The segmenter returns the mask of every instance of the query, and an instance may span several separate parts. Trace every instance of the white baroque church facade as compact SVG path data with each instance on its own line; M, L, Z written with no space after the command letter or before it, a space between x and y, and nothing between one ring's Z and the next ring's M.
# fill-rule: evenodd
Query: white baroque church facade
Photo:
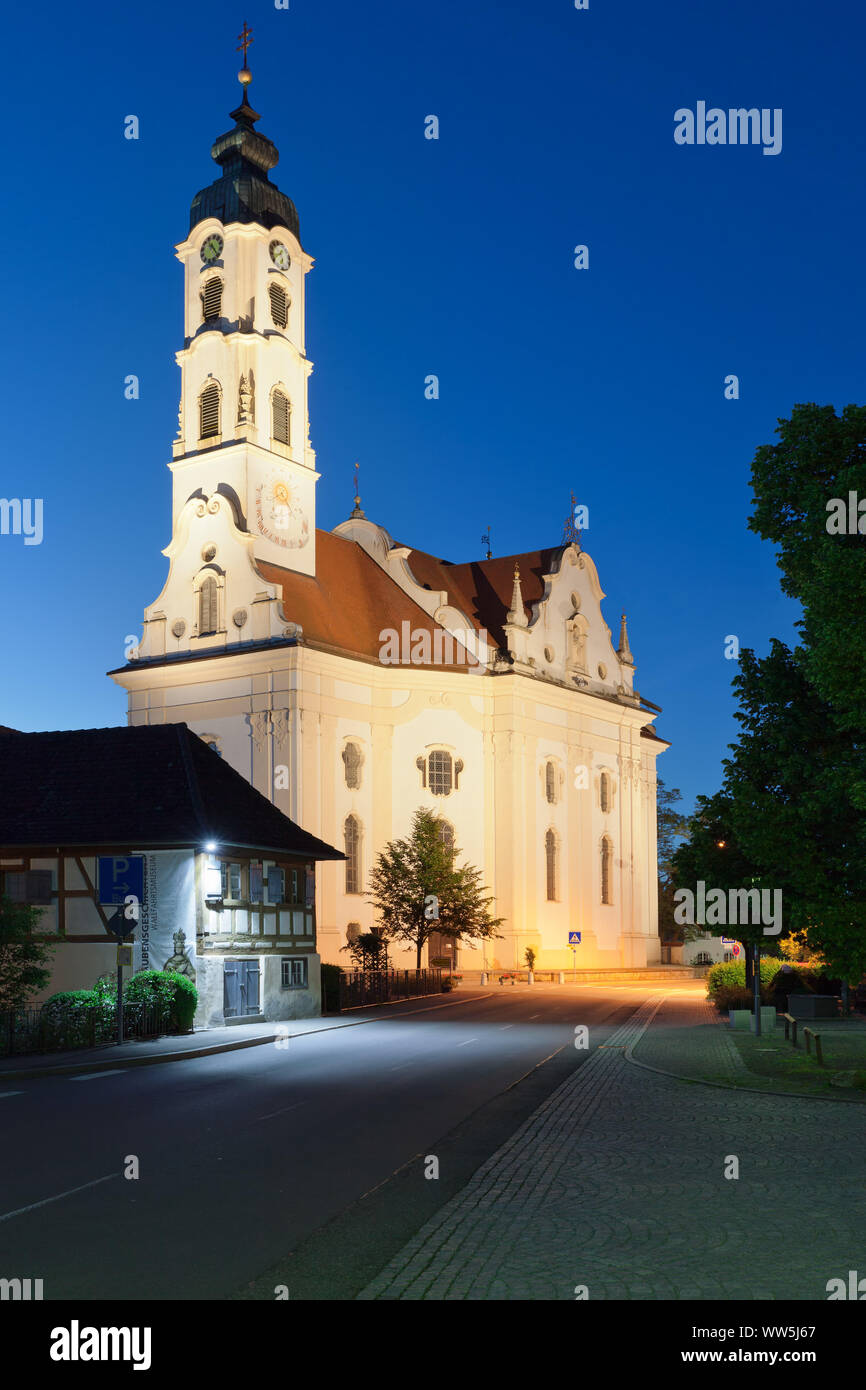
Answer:
M656 708L640 698L623 616L617 647L600 609L603 594L595 566L577 542L507 557L454 563L394 542L385 527L368 519L360 506L331 532L316 530L316 460L309 433L304 283L313 261L301 245L297 210L267 177L279 154L260 132L245 89L233 126L212 148L222 174L193 200L189 234L176 250L184 269L184 347L177 354L182 380L178 433L172 447L172 530L166 586L145 610L142 641L126 666L109 674L127 691L129 723L185 722L284 812L310 833L345 851L346 861L316 866L317 937L322 960L347 965L346 941L375 925L366 890L373 859L390 839L407 835L417 807L431 807L462 858L480 868L503 922L500 938L476 949L461 945L458 964L467 969L520 967L530 946L539 970L641 967L657 961L656 756L668 746L652 729ZM391 963L414 966L414 952L397 949Z

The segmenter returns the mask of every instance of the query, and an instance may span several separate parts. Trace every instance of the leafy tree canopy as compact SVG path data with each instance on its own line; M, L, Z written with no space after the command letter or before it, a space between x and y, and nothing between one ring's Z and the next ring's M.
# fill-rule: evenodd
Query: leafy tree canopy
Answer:
M370 878L369 896L377 914L380 932L386 939L410 942L415 945L417 968L421 967L423 947L432 933L438 932L457 940L470 941L496 938L496 929L504 919L492 916L493 899L483 886L480 870L470 865L457 866L456 861L461 851L443 842L440 821L429 809L421 808L415 813L411 833L407 838L390 841L377 857Z

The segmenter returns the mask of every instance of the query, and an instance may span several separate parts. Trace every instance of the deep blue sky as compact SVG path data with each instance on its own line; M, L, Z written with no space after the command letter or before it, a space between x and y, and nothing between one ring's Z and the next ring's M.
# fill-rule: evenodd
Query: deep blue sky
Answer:
M170 442L176 432L183 277L172 246L186 236L190 197L217 175L208 150L239 99L235 39L245 15L253 29L251 98L282 157L272 177L299 207L302 241L317 263L307 282L312 436L319 460L318 525L331 528L350 511L352 463L361 460L364 510L399 539L458 561L476 557L489 521L496 555L559 543L570 491L591 508L585 544L598 566L613 634L626 607L640 691L665 709L656 726L673 745L660 761L662 776L691 799L718 786L720 760L735 730L725 635L764 651L773 634L790 641L796 608L781 596L772 548L747 532L750 459L796 402L864 402L864 19L850 0L730 0L723 5L594 0L580 13L570 0L333 0L292 0L288 12L251 0L207 4L32 6L18 11L4 75L4 447L0 496L45 498L45 541L38 547L0 536L0 582L5 600L0 722L27 730L125 723L125 695L105 677L164 582L170 521ZM783 152L773 158L752 147L677 147L673 138L675 108L708 105L783 108ZM134 112L142 124L138 143L123 139L123 117ZM124 401L124 374L140 375L141 400ZM574 244L590 245L590 271L573 269ZM441 400L424 400L424 375L440 375ZM422 138L427 114L441 117L439 142ZM725 401L723 380L738 373L742 398Z

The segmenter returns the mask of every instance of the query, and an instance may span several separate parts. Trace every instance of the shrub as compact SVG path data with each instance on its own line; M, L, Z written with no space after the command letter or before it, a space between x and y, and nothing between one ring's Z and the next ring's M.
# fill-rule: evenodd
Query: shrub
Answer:
M340 1005L339 982L342 971L340 966L332 964L322 963L321 970L322 1012L338 1012Z
M441 992L449 992L453 990L454 986L452 979L446 976L441 979Z
M188 978L175 972L149 970L140 972L131 978L125 988L124 996L126 1003L139 1003L145 1008L163 1006L168 1016L168 1026L171 1031L187 1031L191 1028L198 1000L197 990Z
M718 963L712 966L708 973L707 980L708 993L713 999L722 987L745 988L745 961L731 961ZM762 958L760 965L760 972L762 989L771 985L783 962L775 958Z
M72 990L58 992L45 1001L43 1008L52 1012L60 1013L65 1010L70 1009L93 1008L100 1002L96 990Z
M718 1009L723 1012L736 1009L752 1011L753 1007L753 992L744 986L730 985L722 985L713 996L713 1002ZM763 987L761 994L762 1004L769 1004L773 1002L772 992Z

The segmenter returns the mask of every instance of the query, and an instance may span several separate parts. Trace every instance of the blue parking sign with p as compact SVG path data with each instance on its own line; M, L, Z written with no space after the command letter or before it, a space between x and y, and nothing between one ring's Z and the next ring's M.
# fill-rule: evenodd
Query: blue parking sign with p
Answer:
M569 931L568 936L568 942L570 946L581 944L581 931Z
M132 855L125 857L98 856L98 896L100 905L123 905L129 896L134 896L140 904L144 895L144 859L142 855Z

